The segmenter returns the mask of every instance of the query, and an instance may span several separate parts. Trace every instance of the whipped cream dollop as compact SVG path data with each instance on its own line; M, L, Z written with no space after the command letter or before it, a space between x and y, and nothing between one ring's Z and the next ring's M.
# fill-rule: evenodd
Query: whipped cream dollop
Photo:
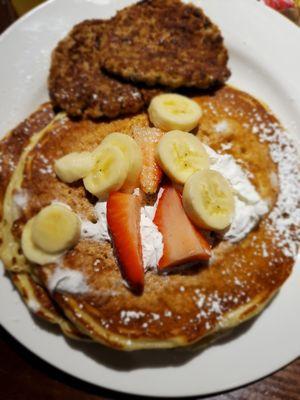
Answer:
M240 167L232 156L227 154L222 155L217 153L211 148L205 145L205 148L209 156L211 164L210 168L222 174L230 183L234 191L235 205L235 214L231 225L229 229L224 235L224 239L234 243L239 241L245 237L257 224L262 216L268 212L268 205L260 196L249 180L245 171Z
M86 279L83 273L79 271L66 268L61 268L63 267L58 266L50 277L48 281L48 288L52 293L56 291L57 292L67 293L74 294L82 294L86 293L90 291L90 289L86 281Z
M81 237L92 240L101 241L105 241L105 240L109 241L111 240L110 236L108 232L106 212L106 202L97 202L94 208L95 214L98 222L94 223L88 220L81 220Z
M141 208L141 214L140 229L142 245L143 261L145 270L156 269L159 261L163 253L163 238L157 227L153 222L154 217L158 201L162 193L162 188L158 194L157 200L154 206L146 206ZM107 221L107 202L97 202L95 206L95 213L97 218L97 222L93 223L87 220L82 220L81 227L81 237L98 241L111 241L111 238L108 232ZM138 188L134 192L135 196L139 194Z
M157 227L153 222L154 214L155 216L156 206L146 206L141 208L141 220L140 229L141 235L144 266L145 270L152 269L156 269L159 261L163 254L163 238Z

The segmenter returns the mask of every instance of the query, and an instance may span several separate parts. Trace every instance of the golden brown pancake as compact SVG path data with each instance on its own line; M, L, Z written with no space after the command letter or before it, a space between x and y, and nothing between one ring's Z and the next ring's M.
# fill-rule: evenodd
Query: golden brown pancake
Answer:
M3 248L2 244L7 240L7 229L8 222L3 213L3 207L8 186L18 167L24 151L27 148L35 141L41 131L53 120L54 116L52 105L50 103L46 103L8 134L0 143L0 163L1 167L0 176L0 253ZM84 337L68 320L64 319L63 315L59 310L40 283L33 279L28 271L28 265L24 259L23 262L24 272L16 272L11 272L10 277L24 301L33 313L51 323L58 324L66 335L75 339L79 339ZM12 259L6 266L12 271L14 270L16 260L12 251ZM21 260L17 269L22 269ZM1 258L5 261L5 257L1 253ZM10 208L11 204L7 203L7 207ZM10 241L9 245L15 244ZM11 190L13 194L13 188Z
M4 195L12 174L24 149L27 145L34 134L40 131L48 125L54 117L54 113L50 103L47 103L39 107L39 109L13 130L0 142L0 170L1 174L0 187L0 219L2 219L2 206Z
M215 93L197 98L203 109L203 115L197 135L214 149L226 151L234 156L238 162L249 171L252 182L263 199L269 203L271 213L264 216L259 225L241 241L234 244L223 241L214 248L212 258L209 264L168 275L160 275L153 271L148 271L145 276L145 288L142 295L137 296L125 287L110 243L83 239L60 260L59 265L31 266L47 291L49 279L57 268L67 268L82 273L91 289L88 293L70 293L54 291L51 295L71 321L83 332L94 340L116 348L127 350L184 346L198 342L205 337L238 325L261 311L278 290L290 274L293 265L299 232L299 226L295 226L285 217L294 210L286 208L278 182L285 172L292 179L297 176L296 170L290 172L288 164L282 170L282 164L277 165L273 160L276 147L278 152L284 144L287 154L282 161L291 162L296 153L275 117L250 95L226 86ZM54 200L67 204L82 218L95 222L94 205L96 199L86 193L81 181L69 186L57 179L53 170L54 161L68 152L94 149L106 135L117 130L131 135L135 126L149 126L147 114L141 114L134 117L99 123L88 121L75 122L63 117L52 130L51 127L27 156L21 189L28 194L28 200L21 217L14 225L13 233L17 242L26 222Z

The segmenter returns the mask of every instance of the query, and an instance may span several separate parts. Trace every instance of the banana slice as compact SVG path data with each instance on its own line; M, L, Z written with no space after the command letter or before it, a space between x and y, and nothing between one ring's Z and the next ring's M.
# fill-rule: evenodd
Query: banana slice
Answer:
M29 261L42 265L50 263L56 262L59 257L60 257L62 253L53 254L49 254L45 252L35 245L32 239L32 234L33 224L35 220L35 217L28 221L23 230L21 242L22 249L25 256Z
M195 172L188 180L184 186L183 197L183 205L187 214L196 225L201 228L219 231L223 230L231 224L234 214L235 204L232 189L227 180L218 172L206 169L204 170Z
M179 131L171 131L164 135L158 144L157 151L158 160L162 168L172 181L179 184L184 184L187 180L195 171L208 168L210 164L208 155L204 147L201 143L199 139L192 134Z
M93 168L96 162L96 160L92 153L86 151L84 152L74 152L66 155L55 161L55 165L54 166L56 174L63 182L70 183L78 180L85 177Z
M76 214L64 205L57 204L53 204L46 207L39 212L34 219L32 226L32 240L35 245L42 250L48 253L57 253L65 250L76 244L80 236L80 221Z
M116 147L121 150L126 160L128 160L129 165L128 174L124 183L122 190L130 190L135 188L139 186L139 178L141 173L142 167L142 153L140 148L135 140L128 135L116 132L105 137L101 144L94 152L97 158L98 151L101 149L101 145L107 145Z
M129 165L122 152L119 148L103 144L98 147L95 154L98 160L93 169L83 180L84 185L87 191L98 197L102 201L106 200L111 192L120 190L119 189L123 186L127 176Z
M166 131L175 130L180 130L189 132L197 126L202 115L202 111L199 105L194 101L184 96L176 94L162 94L153 98L150 104L148 111L150 120L153 124L156 127Z

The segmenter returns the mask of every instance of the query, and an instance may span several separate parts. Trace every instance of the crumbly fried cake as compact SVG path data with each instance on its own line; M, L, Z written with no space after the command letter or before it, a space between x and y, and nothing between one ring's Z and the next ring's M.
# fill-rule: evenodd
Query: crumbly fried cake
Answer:
M55 290L51 295L71 321L83 332L94 340L116 348L130 350L145 348L160 348L184 346L197 342L205 337L235 326L259 313L279 289L291 272L295 254L293 250L298 239L299 228L291 223L292 218L284 218L285 213L293 212L291 199L287 210L284 194L284 188L278 184L278 167L272 159L268 142L272 143L272 152L279 151L284 142L286 153L284 157L286 178L280 184L295 177L296 164L290 165L294 152L278 122L262 105L250 96L237 90L225 87L214 94L197 98L203 109L203 115L198 133L199 137L216 150L225 149L248 169L252 181L263 199L269 203L271 213L263 218L258 227L240 242L234 244L222 241L215 249L209 265L200 265L184 272L167 275L159 275L154 271L148 271L145 275L145 290L141 296L135 295L125 287L110 243L82 238L74 248L68 251L58 266L54 264L32 267L48 292L50 280L57 268L78 271L84 278L89 288L89 292L63 291ZM55 199L68 205L83 218L95 223L94 205L95 199L87 196L81 183L68 185L58 180L53 171L54 160L72 151L93 150L110 132L119 131L132 135L136 126L149 127L148 115L142 114L135 117L97 124L90 121L75 122L63 117L53 130L49 129L28 155L21 189L28 193L28 199L21 217L15 223L14 235L17 242L25 222Z
M65 39L62 40L53 51L49 79L48 83L50 96L54 105L65 111L71 116L78 117L82 116L94 118L105 116L111 118L127 114L132 114L142 109L144 105L148 103L157 92L157 90L145 88L141 89L131 84L121 82L109 76L101 71L101 54L99 49L103 33L109 23L108 21L96 20L87 20L75 26Z
M10 250L11 260L6 266L10 274L11 279L18 290L22 298L32 312L48 322L59 325L66 336L76 339L84 338L84 335L80 332L65 318L42 285L35 279L31 275L27 262L18 252L14 253L14 248L18 249L20 244L14 244L14 238L10 233L11 225L7 213L17 215L18 211L12 201L11 197L6 195L8 191L14 196L14 186L12 181L12 177L18 175L19 164L24 150L30 148L34 143L40 132L53 120L54 116L52 105L50 103L46 103L8 134L0 143L0 251L0 255L3 261L7 260L4 252L8 246ZM19 206L21 206L24 199L19 198ZM20 265L15 265L18 261ZM14 271L15 267L19 271Z
M205 15L201 9L189 4L184 4L178 0L145 0L119 11L108 26L101 43L101 49L104 68L109 72L133 82L142 82L152 86L158 84L176 88L182 86L187 87L206 88L225 82L231 73L227 67L228 55L219 29Z

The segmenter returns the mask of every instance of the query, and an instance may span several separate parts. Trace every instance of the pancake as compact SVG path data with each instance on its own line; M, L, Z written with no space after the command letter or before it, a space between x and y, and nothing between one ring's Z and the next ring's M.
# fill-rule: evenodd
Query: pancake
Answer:
M297 241L299 237L299 221L295 218L299 193L290 191L290 187L299 187L298 160L296 151L275 117L250 95L229 87L224 87L213 94L195 98L203 108L203 115L197 135L214 149L232 154L239 163L248 170L248 175L262 198L268 202L271 212L264 216L257 228L236 244L223 241L214 248L211 263L168 275L160 275L153 271L147 271L145 275L145 288L142 295L137 296L125 287L110 243L81 238L77 245L66 253L58 264L31 267L34 275L38 276L44 287L74 325L94 340L115 348L126 350L187 346L238 325L259 313L277 292L291 272L297 252ZM124 118L110 122L74 121L67 118L60 119L59 126L48 128L37 144L27 155L20 189L29 195L22 215L14 224L13 234L17 243L26 222L54 200L67 204L83 219L95 222L94 206L96 199L86 193L81 182L68 185L58 180L53 171L54 160L72 151L93 150L105 136L117 130L132 136L134 128L150 126L146 113L130 118ZM49 283L56 271L62 269L75 271L82 276L90 289L88 292L72 290L60 292L50 287ZM145 203L153 203L153 199L145 197ZM286 195L291 197L287 207Z
M104 31L109 24L109 21L99 20L86 20L74 26L70 33L57 45L52 54L51 66L48 83L50 97L55 106L67 112L70 116L79 117L99 118L104 116L112 118L122 115L135 113L139 111L150 102L151 98L158 93L158 89L151 89L146 87L142 88L117 80L101 71L101 64L102 56L100 50L100 45Z
M78 330L70 321L65 318L63 313L59 310L57 306L49 296L46 290L32 278L29 273L12 273L10 275L11 279L31 313L49 323L60 326L59 327L66 337L77 340L86 340L88 339L85 334Z
M0 187L0 221L2 218L2 206L4 195L12 174L24 148L26 147L33 135L41 130L50 123L54 116L54 112L50 103L47 103L39 107L39 109L13 130L0 142L0 170L1 174Z
M69 321L63 318L63 314L59 312L57 307L42 286L35 280L31 277L30 273L29 265L19 252L19 244L15 242L10 230L13 222L10 217L16 216L19 210L11 204L11 198L14 193L14 182L18 181L18 171L24 163L25 159L24 152L31 147L36 142L47 125L53 120L54 116L52 105L50 103L46 103L11 132L0 142L0 163L1 167L0 176L0 252L2 260L6 262L6 268L11 271L10 275L11 279L18 290L22 298L32 313L51 323L59 325L67 337L79 339L84 337ZM6 214L4 209L6 206Z
M12 168L13 172L9 174L10 180L7 179L7 185L3 189L4 196L3 200L2 243L0 248L1 258L4 263L6 268L14 272L28 272L30 268L24 256L19 250L19 244L15 242L13 233L15 221L22 215L22 208L26 205L27 195L20 187L23 177L24 166L28 155L31 149L37 144L39 140L47 131L51 127L55 126L60 117L60 115L56 120L52 118L51 122L42 129L38 131L31 131L32 135L20 153ZM11 144L11 152L14 151L13 143L19 143L15 135L12 135ZM7 168L3 168L3 173L5 177ZM21 138L24 132L20 129L20 136ZM2 154L10 154L7 148L5 153Z
M139 82L151 86L159 84L173 88L184 87L208 88L226 81L230 74L227 64L228 56L219 28L205 15L201 9L191 4L185 4L178 0L144 0L121 10L117 14L111 21L104 33L101 49L104 69L131 82Z

